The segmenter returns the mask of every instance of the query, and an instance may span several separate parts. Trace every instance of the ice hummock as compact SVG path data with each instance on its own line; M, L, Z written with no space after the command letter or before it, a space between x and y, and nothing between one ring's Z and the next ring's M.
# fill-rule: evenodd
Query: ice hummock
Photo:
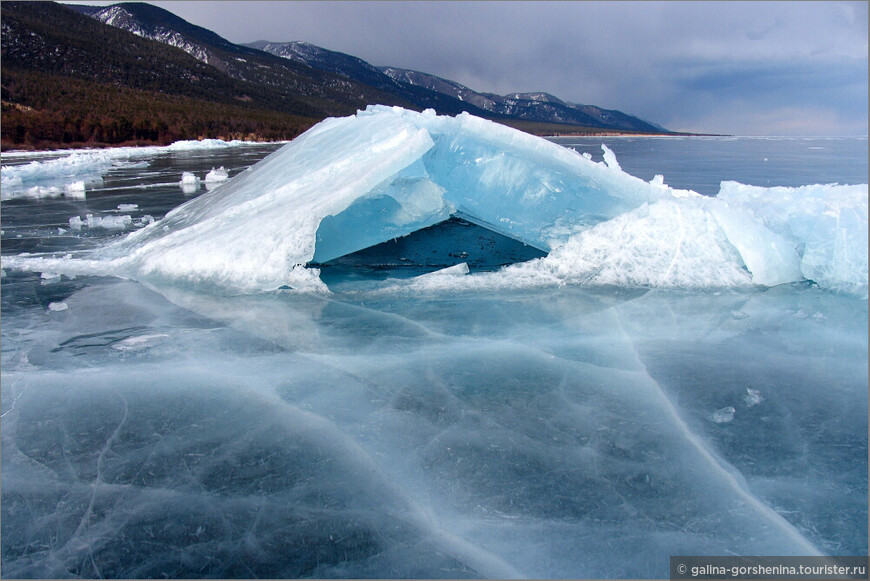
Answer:
M83 262L27 258L12 259L11 265L37 270L105 272L128 277L225 288L233 292L255 292L286 287L325 291L316 266L456 218L461 219L541 251L548 256L489 274L457 278L456 284L505 286L578 284L686 288L770 286L810 279L825 288L867 295L867 185L796 188L754 188L726 182L716 199L666 186L663 178L646 182L622 171L612 151L604 147L604 164L550 142L467 114L451 117L372 105L353 116L325 120L245 172L167 214L164 219L96 251ZM827 204L822 214L815 213L820 204Z

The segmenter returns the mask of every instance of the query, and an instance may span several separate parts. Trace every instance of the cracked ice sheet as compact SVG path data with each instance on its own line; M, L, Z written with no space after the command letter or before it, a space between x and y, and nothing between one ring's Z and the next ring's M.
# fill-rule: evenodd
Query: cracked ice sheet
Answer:
M577 289L478 295L434 295L407 300L379 295L329 298L279 293L234 298L166 292L173 303L137 284L126 282L91 287L65 298L68 310L48 313L44 326L23 327L8 348L4 325L2 485L4 571L11 576L104 575L335 576L662 577L670 554L811 554L816 550L847 555L866 544L866 462L866 425L853 410L866 410L866 316L856 323L852 301L802 288L721 295L631 291L592 293ZM119 341L164 334L170 338L136 353L111 348ZM761 378L763 402L747 410L743 375ZM738 409L733 422L717 426L705 418L724 404ZM833 520L814 487L825 480L827 497L840 501ZM680 379L691 361L699 381ZM820 321L839 332L818 333ZM748 362L744 371L721 361ZM805 478L800 468L811 465L816 472Z

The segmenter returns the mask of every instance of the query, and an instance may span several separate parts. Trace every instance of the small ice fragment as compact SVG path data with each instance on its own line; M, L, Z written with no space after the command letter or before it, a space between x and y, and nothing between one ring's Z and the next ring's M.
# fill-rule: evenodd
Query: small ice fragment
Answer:
M649 183L653 185L664 186L664 179L663 175L659 174L658 174L654 176L654 177Z
M120 229L121 231L132 224L132 219L130 215L96 217L90 214L86 214L88 228Z
M716 423L719 424L731 422L734 418L734 416L736 411L734 407L729 406L720 409L715 412L711 415L711 420Z
M136 224L137 227L143 227L148 225L154 222L155 220L153 216L149 215L145 215L140 218L140 219Z
M819 320L822 320L827 319L827 316L820 312L818 312L814 314L813 313L812 318Z
M185 185L192 185L196 184L199 180L199 178L195 176L192 172L184 172L181 179L180 184Z
M58 227L57 229L57 233L61 235L66 233L67 231L67 230L61 227Z
M122 212L124 212L133 211L138 209L138 204L119 204L118 206L118 210Z
M33 186L35 187L27 188L25 196L35 198L50 197L55 197L60 196L61 192L59 188L55 187Z
M2 269L0 269L0 278L5 278L6 276L6 271Z
M46 280L53 280L58 279L62 276L60 274L51 272L43 272L41 275L41 279Z
M794 313L794 316L800 319L804 319L808 317L807 313L803 310L801 309Z
M86 190L84 181L76 181L65 186L64 195L67 197L84 199L86 196Z
M467 264L463 262L446 268L422 275L417 278L429 277L452 276L461 276L469 273L469 268Z
M63 302L52 302L48 304L49 311L63 311L68 309L67 303Z
M205 183L220 182L224 181L229 178L227 170L222 166L218 169L212 168L207 174L205 178Z
M748 407L752 407L761 403L765 399L758 390L747 388L747 392L744 396L743 399L747 406Z
M83 224L83 220L78 216L75 216L69 219L69 223L72 230L81 230Z
M113 349L126 352L145 350L160 344L170 337L166 334L151 334L126 338L112 345Z
M745 319L749 317L749 314L746 313L742 311L731 311L731 315L732 319L738 320Z
M592 158L592 155L588 152L583 152L583 157L589 160L593 159Z

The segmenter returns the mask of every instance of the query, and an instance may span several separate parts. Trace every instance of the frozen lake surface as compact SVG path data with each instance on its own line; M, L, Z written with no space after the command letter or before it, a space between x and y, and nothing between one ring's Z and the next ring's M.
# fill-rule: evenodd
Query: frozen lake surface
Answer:
M59 257L102 250L133 231L144 231L182 203L233 184L205 177L223 166L231 179L279 147L275 145L214 146L104 153L3 156L2 253L2 569L7 577L443 577L624 578L668 576L669 555L862 555L867 547L867 293L824 289L811 281L709 288L628 284L501 284L498 266L417 277L431 268L392 266L333 273L327 293L287 287L239 293L158 278L8 268L24 252ZM733 172L720 178L763 187L867 183L867 141L860 139L607 138L555 140L601 160L604 141L626 171L648 182L661 173L669 185L710 195L715 172ZM242 225L250 231L268 228L267 220Z

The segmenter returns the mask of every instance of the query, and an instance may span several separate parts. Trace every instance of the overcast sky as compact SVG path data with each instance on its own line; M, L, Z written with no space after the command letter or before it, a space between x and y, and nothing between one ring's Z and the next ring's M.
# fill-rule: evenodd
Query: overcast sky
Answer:
M275 2L218 2L152 1L189 21L211 30L233 42L304 40L325 48L352 54L374 64L414 69L451 79L478 91L498 93L544 91L568 101L622 110L673 130L748 135L868 135L868 2L512 2ZM104 5L112 2L80 2Z

